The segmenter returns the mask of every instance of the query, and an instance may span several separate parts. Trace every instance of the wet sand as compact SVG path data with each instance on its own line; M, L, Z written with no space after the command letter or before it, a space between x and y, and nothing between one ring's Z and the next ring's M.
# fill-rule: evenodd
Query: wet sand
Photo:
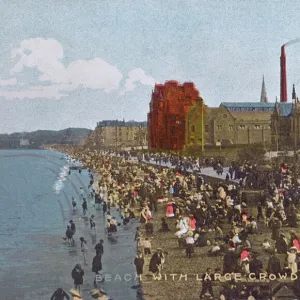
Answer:
M134 239L137 224L131 224L127 228L119 227L115 240L108 239L104 229L105 225L102 211L94 208L94 201L87 197L88 205L88 216L95 214L96 234L92 234L89 226L89 220L81 217L82 213L81 202L70 181L79 189L81 180L86 190L89 181L87 171L83 171L81 175L73 171L68 178L70 182L66 182L63 190L67 197L62 192L57 196L52 189L52 185L57 177L51 172L45 173L45 165L40 169L33 169L35 173L28 169L22 172L18 170L11 170L9 175L1 182L7 187L6 196L1 198L5 201L3 208L7 210L6 218L2 218L5 224L2 228L1 236L2 240L0 251L0 259L1 267L0 271L1 299L20 300L34 300L49 299L56 288L61 287L67 292L73 287L73 281L71 277L71 272L76 263L80 263L85 272L83 290L84 299L89 299L88 293L93 287L94 273L92 273L92 260L95 254L94 248L100 239L104 239L104 254L102 259L103 273L106 277L106 281L99 284L114 300L137 300L137 290L130 288L136 284L133 261L136 254L136 247ZM66 226L71 218L75 222L77 231L75 235L76 247L70 247L67 242L62 239L66 230ZM87 241L88 251L87 259L88 265L84 265L79 238L83 235ZM74 215L70 207L71 196L76 198L78 208ZM22 226L27 228L26 232L21 230ZM112 211L112 215L118 216L118 213ZM62 167L66 162L61 162Z

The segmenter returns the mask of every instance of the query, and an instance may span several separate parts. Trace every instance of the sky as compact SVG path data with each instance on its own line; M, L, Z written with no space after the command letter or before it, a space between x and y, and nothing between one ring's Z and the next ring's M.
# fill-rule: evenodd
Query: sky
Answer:
M0 133L7 133L40 130L58 130L70 127L95 128L97 121L112 119L146 121L152 90L155 84L171 80L194 83L208 106L218 106L222 102L260 102L262 78L264 74L269 101L273 103L280 94L280 48L286 42L300 37L299 0L243 1L233 0L74 0L2 0L0 7ZM288 96L291 102L292 83L300 90L300 42L286 48L287 62Z

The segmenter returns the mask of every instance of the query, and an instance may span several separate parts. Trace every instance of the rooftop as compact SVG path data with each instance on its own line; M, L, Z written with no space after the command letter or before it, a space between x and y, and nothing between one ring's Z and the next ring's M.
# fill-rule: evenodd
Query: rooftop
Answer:
M293 103L277 103L277 108L278 106L280 116L286 117L292 114L293 108Z
M147 121L141 122L134 121L132 120L128 121L122 120L124 121L114 120L104 120L97 123L97 127L147 127Z
M257 102L222 102L220 105L220 106L224 106L228 108L237 108L235 107L242 108L273 108L275 107L275 103L271 103Z

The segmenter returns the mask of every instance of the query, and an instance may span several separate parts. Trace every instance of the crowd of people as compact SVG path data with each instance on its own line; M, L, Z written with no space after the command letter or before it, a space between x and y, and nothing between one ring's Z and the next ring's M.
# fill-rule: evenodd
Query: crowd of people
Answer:
M153 251L150 238L157 232L173 232L179 248L185 248L186 257L191 260L196 252L196 247L207 248L207 257L222 257L224 266L214 269L208 268L203 274L201 298L214 299L213 286L220 285L216 275L231 276L220 292L220 299L267 299L267 292L259 285L249 288L244 285L243 292L244 298L240 298L241 286L233 274L240 274L246 280L250 278L261 279L262 274L267 277L272 274L276 277L298 275L300 244L300 240L296 231L298 227L297 207L299 200L299 186L285 165L275 171L269 172L265 179L265 188L256 198L256 205L251 208L243 197L243 189L250 187L256 182L259 171L256 165L249 162L231 163L217 159L203 160L164 154L144 154L134 156L128 152L114 152L92 151L73 148L62 148L58 149L81 161L102 176L98 182L94 182L92 174L90 184L95 203L103 207L103 214L107 217L107 234L114 234L120 224L109 214L112 207L120 212L124 226L133 219L138 218L140 222L135 239L138 250L134 262L138 276L145 274L145 258L150 257L148 271L157 276L161 275L167 256L166 249L159 248ZM225 165L229 166L228 180L212 184L206 181L205 176L201 175L201 167L210 166L220 173ZM103 249L95 255L93 262L93 272L97 275L102 270L101 259ZM77 264L73 271L80 280L74 280L76 291L80 292L79 288L82 283L83 270ZM67 241L72 245L74 228L71 223L66 232ZM293 292L300 297L300 279L293 280ZM162 214L159 227L154 225L153 219ZM81 242L81 251L86 251L84 238ZM262 233L265 238L258 246ZM91 230L93 230L93 220L91 220ZM166 168L167 164L174 168Z

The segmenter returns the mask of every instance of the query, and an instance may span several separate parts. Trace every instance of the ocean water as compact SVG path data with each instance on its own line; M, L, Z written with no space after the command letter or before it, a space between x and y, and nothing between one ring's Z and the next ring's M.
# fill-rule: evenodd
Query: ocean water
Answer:
M85 169L80 175L77 171L72 171L70 176L66 172L67 161L62 158L62 153L44 150L0 150L0 222L0 299L28 299L32 300L49 299L56 288L61 287L67 292L73 287L71 272L76 263L80 263L85 273L83 289L84 298L89 300L88 293L93 287L92 259L94 255L94 248L101 238L104 240L103 273L108 275L109 279L99 285L115 300L131 300L141 299L131 287L136 284L133 260L135 256L135 248L134 239L136 224L132 224L127 228L120 228L115 240L110 240L105 233L105 223L101 209L97 211L93 205L93 200L88 198L88 173ZM80 186L83 186L88 202L88 216L94 214L96 218L96 234L90 231L88 218L83 218L79 190ZM65 234L66 227L71 219L75 222L77 229L75 236L76 246L70 248L62 238ZM84 236L87 241L88 251L87 266L84 265L80 249L79 236ZM72 196L76 199L78 208L76 212L72 211L71 202ZM114 216L119 217L117 212L113 212ZM62 182L61 187L56 184Z

